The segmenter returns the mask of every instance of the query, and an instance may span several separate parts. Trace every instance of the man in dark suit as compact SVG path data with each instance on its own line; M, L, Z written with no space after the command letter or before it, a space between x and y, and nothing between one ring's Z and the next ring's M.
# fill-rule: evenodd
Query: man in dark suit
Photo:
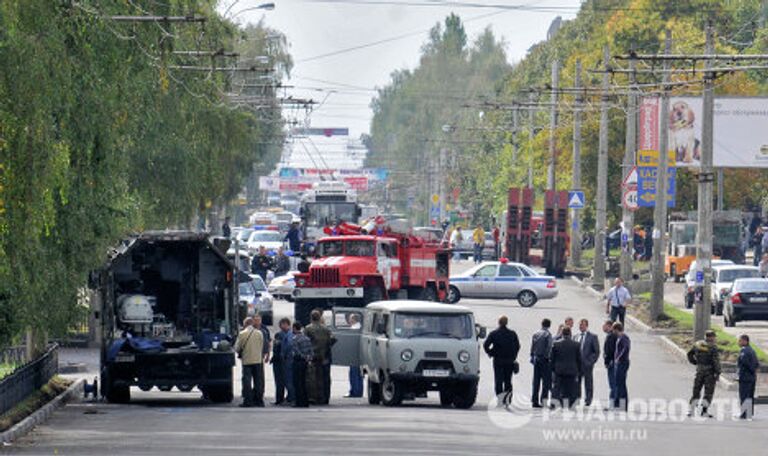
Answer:
M571 329L567 327L562 330L562 338L554 343L552 349L552 353L550 357L553 367L553 371L557 379L558 386L557 395L554 400L562 405L561 406L571 408L575 403L577 398L578 386L577 379L581 374L581 352L579 343L573 340L571 336Z
M580 333L577 339L580 347L582 370L579 380L579 394L581 394L581 385L583 380L584 390L583 402L585 406L590 406L593 398L593 369L600 356L600 349L598 336L588 330L589 323L587 319L581 319L579 326Z
M485 340L483 347L488 356L493 358L493 362L495 385L495 392L498 398L502 393L506 396L498 399L500 405L502 400L506 401L511 400L512 382L511 382L517 356L520 349L520 343L517 335L514 331L507 328L508 320L507 316L503 315L498 318L498 328L492 331Z
M617 336L613 332L613 320L606 320L603 325L603 330L606 335L604 342L604 347L603 354L604 364L606 368L609 387L609 404L613 405L616 395L615 371L614 366L614 356L616 345Z

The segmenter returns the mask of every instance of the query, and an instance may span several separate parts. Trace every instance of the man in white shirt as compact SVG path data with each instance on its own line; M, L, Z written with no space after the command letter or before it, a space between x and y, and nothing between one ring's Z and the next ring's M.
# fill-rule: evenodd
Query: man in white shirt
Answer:
M608 290L604 297L606 300L606 314L609 314L612 321L619 321L624 324L627 303L628 305L631 301L632 297L629 291L624 285L623 278L617 277L612 288Z

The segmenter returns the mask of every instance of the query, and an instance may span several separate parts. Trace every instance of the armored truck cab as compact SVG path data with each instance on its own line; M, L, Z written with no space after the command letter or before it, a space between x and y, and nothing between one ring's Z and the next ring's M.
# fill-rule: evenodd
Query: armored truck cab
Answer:
M232 369L235 363L233 344L237 329L234 267L220 250L212 244L204 232L146 232L126 240L112 252L106 266L91 277L91 284L101 296L102 308L101 393L109 402L126 402L130 400L130 387L135 386L146 392L156 387L162 391L200 389L205 397L215 402L230 402L233 396Z

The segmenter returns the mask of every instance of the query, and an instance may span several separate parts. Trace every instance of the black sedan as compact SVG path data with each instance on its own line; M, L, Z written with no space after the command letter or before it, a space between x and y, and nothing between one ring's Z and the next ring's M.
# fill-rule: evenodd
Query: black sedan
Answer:
M724 296L724 306L723 313L725 326L732 327L739 321L752 320L768 320L768 279L760 278L745 278L735 280L731 288Z

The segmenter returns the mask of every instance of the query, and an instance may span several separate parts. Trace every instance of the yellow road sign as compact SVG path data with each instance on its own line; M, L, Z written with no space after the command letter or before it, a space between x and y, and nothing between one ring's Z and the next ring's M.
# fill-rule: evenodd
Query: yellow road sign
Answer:
M637 150L636 162L637 166L658 167L659 161L659 151L653 150ZM675 167L676 164L674 151L668 151L668 167Z

